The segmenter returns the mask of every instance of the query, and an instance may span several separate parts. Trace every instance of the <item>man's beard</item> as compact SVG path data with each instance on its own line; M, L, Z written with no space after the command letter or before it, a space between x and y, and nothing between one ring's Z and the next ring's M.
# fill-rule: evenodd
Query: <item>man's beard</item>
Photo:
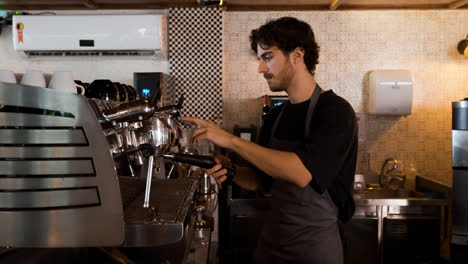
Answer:
M275 78L274 74L264 73L264 78L267 80L269 87L272 92L286 91L289 86L291 82L292 76L292 68L288 61L287 67L282 71L276 75L277 77ZM273 80L274 77L274 82L268 82L269 79Z

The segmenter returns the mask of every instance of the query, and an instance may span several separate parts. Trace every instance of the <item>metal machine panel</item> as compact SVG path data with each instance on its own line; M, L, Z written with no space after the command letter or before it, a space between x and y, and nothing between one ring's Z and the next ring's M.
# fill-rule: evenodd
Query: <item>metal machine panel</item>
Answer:
M90 187L86 188L41 190L32 190L8 191L0 190L0 210L16 209L17 210L28 210L58 208L64 209L66 208L79 207L96 206L100 205L99 196L96 187Z
M468 187L468 169L455 169L454 167L453 172L453 214L452 233L455 235L459 235L468 236L468 197L467 193Z
M0 160L0 177L35 177L39 176L46 177L61 176L59 177L80 176L95 176L95 173L92 159L86 158L87 159L76 160L58 159L36 160Z
M457 102L452 102L452 166L453 170L452 179L453 184L452 197L452 204L453 208L452 219L452 244L457 244L468 245L468 197L466 193L468 189L468 100L465 99Z
M88 144L87 140L82 129L72 128L67 129L65 128L54 129L52 128L31 129L25 128L0 128L0 145L22 145L20 146L29 145L84 145L84 146Z
M124 242L124 219L118 178L106 139L94 112L85 98L79 95L37 87L4 83L0 83L0 175L0 189L0 246L25 247L79 247L118 246Z
M452 130L452 167L468 167L468 131L466 130Z

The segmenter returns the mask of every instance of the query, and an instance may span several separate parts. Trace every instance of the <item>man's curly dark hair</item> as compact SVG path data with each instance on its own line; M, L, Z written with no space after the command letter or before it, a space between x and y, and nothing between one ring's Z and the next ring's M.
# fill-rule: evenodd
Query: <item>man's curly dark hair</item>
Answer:
M275 46L283 52L283 54L287 55L296 48L300 47L304 49L304 61L310 73L314 75L319 56L319 46L315 39L313 31L310 25L293 17L283 17L278 19L269 21L257 29L252 30L250 37L251 49L257 54L257 43L264 49L267 49L273 46Z

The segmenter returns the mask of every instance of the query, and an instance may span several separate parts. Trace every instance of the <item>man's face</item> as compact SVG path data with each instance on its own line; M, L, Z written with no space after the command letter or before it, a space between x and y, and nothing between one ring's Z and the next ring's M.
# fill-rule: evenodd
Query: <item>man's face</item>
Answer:
M289 58L283 54L283 52L274 46L267 49L263 49L259 43L257 46L257 56L259 60L258 72L263 74L264 78L266 79L269 86L270 90L274 92L279 91L286 91L291 81L294 71L290 62Z

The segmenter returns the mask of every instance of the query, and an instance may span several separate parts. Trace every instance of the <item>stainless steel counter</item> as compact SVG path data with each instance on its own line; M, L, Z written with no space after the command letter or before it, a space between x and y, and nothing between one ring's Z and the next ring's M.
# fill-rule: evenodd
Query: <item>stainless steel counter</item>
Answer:
M413 221L416 219L419 221L440 221L440 237L443 238L448 236L446 225L448 217L448 207L450 200L450 188L440 183L424 177L416 177L416 190L412 191L408 191L403 189L394 190L388 189L378 189L364 190L358 193L353 194L356 206L356 210L352 220L360 222L359 218L365 221L377 221L377 255L378 263L388 262L383 256L389 252L384 252L385 230L385 224L389 225L389 221L400 221L399 223L406 228L405 221ZM411 231L405 230L406 234Z
M365 206L369 205L373 205L377 206L381 205L390 206L443 206L448 205L448 198L438 198L416 197L412 197L412 194L399 197L389 196L377 192L381 191L373 191L365 193L357 193L353 195L355 202L357 206L361 205Z
M443 206L448 204L451 193L451 188L439 182L425 177L417 176L415 180L416 182L416 190L411 190L399 189L395 190L387 189L374 189L368 190L366 189L360 192L354 193L353 196L357 205L379 205L398 206L427 205L427 206L434 205ZM372 180L372 177L368 178Z

